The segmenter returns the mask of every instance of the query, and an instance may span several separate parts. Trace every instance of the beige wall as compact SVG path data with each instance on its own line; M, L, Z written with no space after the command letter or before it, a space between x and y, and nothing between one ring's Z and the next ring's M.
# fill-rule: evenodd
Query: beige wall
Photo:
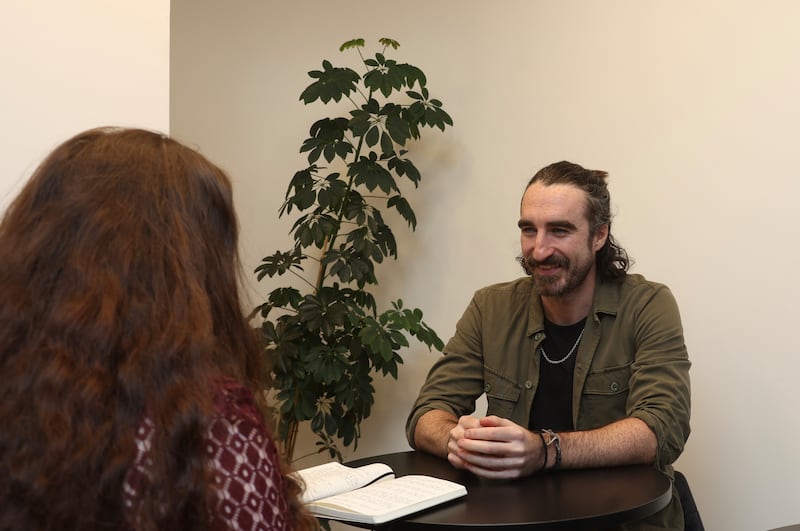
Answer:
M678 466L688 475L709 529L749 531L800 522L797 493L799 418L793 385L800 366L794 330L800 289L792 280L798 269L800 95L800 4L792 0L712 1L615 0L604 2L517 0L367 1L316 2L172 0L172 133L199 146L234 175L248 270L252 270L262 256L289 246L289 221L275 221L290 176L305 163L297 151L312 121L330 112L317 105L305 107L297 98L309 80L304 76L325 58L349 62L353 57L336 51L341 42L361 35L373 43L382 35L400 40L399 58L421 66L456 123L446 134L429 134L411 153L423 172L422 188L409 194L420 224L415 234L397 226L401 261L380 267L381 299L403 298L407 304L422 307L429 322L447 339L473 291L484 285L517 277L517 207L523 184L538 167L562 158L610 171L617 237L638 261L634 270L671 286L681 307L693 366L693 433ZM407 351L399 382L383 382L357 455L406 450L403 428L406 413L434 357L422 347ZM256 297L277 284L252 285Z
M2 73L0 89L0 211L2 211L42 158L57 144L82 130L102 125L135 125L166 131L169 125L169 2L162 0L126 0L111 2L95 0L4 0L0 14L0 66Z

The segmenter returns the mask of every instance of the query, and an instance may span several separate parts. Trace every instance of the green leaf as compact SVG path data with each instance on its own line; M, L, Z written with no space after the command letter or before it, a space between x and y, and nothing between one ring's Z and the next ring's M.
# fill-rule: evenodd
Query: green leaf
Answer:
M419 124L423 119L425 114L426 104L422 101L416 101L404 109L403 118L410 123Z
M311 84L301 93L300 100L307 104L311 103L319 99L324 103L328 103L332 100L338 102L343 96L347 96L357 90L357 83L361 78L356 72L349 68L345 68L333 67L328 60L322 62L323 67L323 71L312 71L308 73L309 77L318 80Z
M340 52L350 48L359 47L365 47L365 40L362 38L357 38L353 39L347 41L341 45L340 44L339 50Z
M315 412L315 411L310 400L307 399L298 401L296 411L296 418L299 420L308 420L312 418Z
M395 181L391 173L385 168L378 163L374 153L370 153L370 158L362 157L357 161L352 163L347 173L354 177L354 183L357 185L364 185L371 193L378 187L387 195L392 191L398 191Z
M414 183L415 187L418 186L421 179L421 175L413 163L413 162L407 159L402 159L398 157L393 158L388 160L387 164L387 168L395 172L399 176L405 176Z
M325 425L325 415L318 411L311 420L310 426L313 432L317 432L322 430Z
M364 223L367 217L367 213L371 207L366 202L360 193L356 190L351 189L347 191L343 211L343 217L347 220L351 220L360 225Z
M302 321L304 323L307 330L312 331L320 329L322 325L323 313L323 308L321 303L317 297L312 294L309 294L304 297L298 308L298 316Z
M427 90L425 86L427 82L425 74L418 68L412 65L406 64L404 65L404 70L406 74L406 78L405 83L409 88L413 87L416 82L419 86L423 96L423 99L427 99Z
M424 323L421 323L419 330L413 333L414 336L425 344L430 348L436 349L438 351L442 351L444 347L444 343L434 330Z
M341 427L337 435L342 438L344 446L348 446L353 443L356 439L356 426L352 423L344 423Z
M345 133L348 128L349 119L341 117L333 119L325 118L314 123L309 131L310 137L305 140L301 147L300 152L309 152L308 159L310 164L315 163L322 154L325 158L329 164L336 156L343 158L355 150L352 144L345 139Z
M408 121L403 118L400 113L387 116L386 121L386 128L392 140L401 146L405 145L406 141L411 137L410 127ZM384 150L384 153L390 153L390 150Z
M397 245L393 233L388 225L379 224L373 232L373 235L376 242L380 247L384 256L391 256L397 259Z
M367 234L367 227L361 227L350 232L347 236L346 240L352 243L354 249L359 250L359 245L363 244L366 238Z
M387 63L388 69L382 80L382 92L386 98L395 90L399 90L404 87L407 77L407 71L404 65L400 65L393 63Z
M430 106L425 109L424 118L420 123L433 127L437 127L441 130L444 131L446 125L453 125L452 119L443 109L434 106Z
M385 47L391 47L396 50L397 49L398 49L400 45L398 41L388 38L384 37L379 39L379 43Z
M325 415L325 423L324 427L326 432L331 433L337 433L338 429L337 417L333 415Z
M382 155L386 156L391 156L394 152L394 144L391 137L387 132L382 133L380 139Z
M303 224L296 229L294 235L295 241L300 247L305 248L311 245L315 240L315 231L307 224Z
M374 273L374 268L372 262L361 255L353 252L348 264L353 278L359 286L363 287L367 283L372 284L376 283Z
M329 189L325 189L321 189L317 194L317 201L319 206L326 209L335 210L338 208L338 204L337 200L342 198L337 198L332 195Z
M292 190L299 190L313 186L314 182L313 174L316 169L315 165L295 173L287 190L285 197L288 198Z
M396 195L389 198L387 202L387 207L394 207L398 212L407 222L412 229L416 229L416 220L415 213L406 199L399 195Z
M257 279L260 280L265 276L272 277L276 275L282 275L292 268L302 271L301 263L306 257L301 253L300 249L296 248L288 252L277 252L270 256L264 257L261 264L254 270L257 274Z
M297 308L298 305L302 297L296 288L288 287L279 287L269 293L268 300L274 307L286 307Z
M398 65L395 61L387 60L380 54L376 54L376 59L379 64L379 66L372 69L365 74L363 80L364 86L373 91L379 91L384 97L388 98L394 91L402 88L406 82L407 76L407 71L404 65Z
M364 326L360 332L359 337L364 344L368 346L373 351L379 353L384 360L389 360L392 356L392 347L391 338L389 334L378 322L373 319L366 319Z
M316 192L314 191L316 166L312 164L309 168L296 172L291 181L286 193L286 199L279 212L279 217L292 212L295 207L302 211L308 208L314 204L316 200Z
M380 132L378 127L372 126L367 132L365 136L364 134L364 139L366 143L369 147L373 147L378 141Z
M314 362L312 366L312 374L316 380L326 385L338 381L346 374L347 366L346 353L340 348L321 347L314 352Z
M351 247L340 246L340 248L329 250L322 263L326 265L330 265L329 273L337 278L344 283L355 282L361 289L366 284L374 284L377 282L374 274L374 267L371 260Z
M371 113L363 109L357 110L350 111L351 117L347 126L355 137L361 137L365 135L368 130L372 127L372 120Z
M339 210L343 204L347 193L347 183L339 179L340 173L331 173L324 182L323 188L317 194L317 201L320 206L334 212Z

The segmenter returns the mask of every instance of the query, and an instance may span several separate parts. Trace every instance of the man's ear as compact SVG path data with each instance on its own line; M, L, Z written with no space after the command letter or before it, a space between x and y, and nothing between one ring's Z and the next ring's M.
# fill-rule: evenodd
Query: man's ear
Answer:
M594 252L599 251L605 244L608 238L609 230L609 225L605 223L597 228L594 233L593 238L593 248Z

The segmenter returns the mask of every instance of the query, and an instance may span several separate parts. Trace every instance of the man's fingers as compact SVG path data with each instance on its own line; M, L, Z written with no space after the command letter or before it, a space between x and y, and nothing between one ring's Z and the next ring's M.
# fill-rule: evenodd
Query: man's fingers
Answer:
M463 429L473 428L481 426L481 420L473 416L467 416L463 416L459 418L458 423L458 427L461 427Z
M511 426L516 425L510 420L493 415L490 416L479 418L480 425L484 427L490 427Z
M458 449L475 454L491 456L507 456L520 454L523 450L523 446L519 444L515 440L505 441L494 438L488 440L473 438L463 438L456 442Z
M517 440L521 437L515 427L481 427L479 428L472 428L464 430L464 437L470 439L488 441L509 442L507 441Z
M519 477L521 472L520 462L519 458L497 457L467 453L468 454L460 454L460 460L461 468L465 468L473 473L482 477L491 478L512 478Z
M460 469L464 469L468 467L464 460L454 453L450 452L447 457L449 462L454 467Z

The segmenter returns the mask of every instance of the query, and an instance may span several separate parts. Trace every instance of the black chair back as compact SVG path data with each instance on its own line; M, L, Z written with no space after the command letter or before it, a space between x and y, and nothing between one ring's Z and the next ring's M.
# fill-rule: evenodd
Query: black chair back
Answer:
M692 494L685 476L680 472L675 470L675 486L678 493L683 508L684 518L684 527L685 531L704 531L704 527L695 501Z

